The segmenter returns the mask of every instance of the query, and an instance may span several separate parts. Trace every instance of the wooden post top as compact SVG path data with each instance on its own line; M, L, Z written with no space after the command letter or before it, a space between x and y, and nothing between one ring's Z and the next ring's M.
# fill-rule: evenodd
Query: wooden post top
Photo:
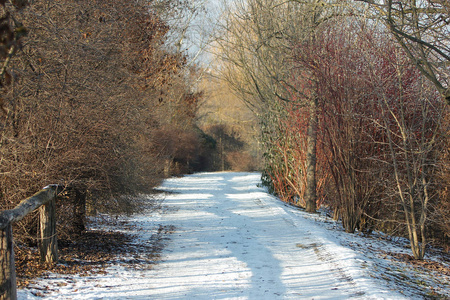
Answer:
M57 194L64 190L64 186L53 184L45 187L43 189L32 196L23 200L13 209L0 212L0 230L4 229L10 224L19 221L25 217L29 213L40 207L56 197Z

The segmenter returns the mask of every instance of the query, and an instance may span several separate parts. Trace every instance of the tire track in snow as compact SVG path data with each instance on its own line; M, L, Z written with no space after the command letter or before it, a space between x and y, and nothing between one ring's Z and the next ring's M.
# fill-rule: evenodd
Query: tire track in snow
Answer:
M297 243L296 247L307 250L311 248L319 260L326 263L330 265L330 270L335 276L343 285L340 289L345 288L352 290L357 290L350 294L349 293L349 298L357 298L365 295L366 293L363 291L358 289L357 285L352 276L347 273L337 260L333 258L333 256L326 248L323 243L319 242L312 242L308 244ZM283 220L290 226L295 227L298 231L299 227L293 216L287 213L287 212L284 208L277 206L277 209L281 210L285 216L283 216ZM265 204L261 199L254 199L255 203L262 208L273 209L272 205ZM293 208L286 204L285 204L283 205L287 208ZM338 289L337 287L333 289Z
M356 283L352 276L348 275L343 268L339 266L338 262L336 260L332 259L332 255L328 252L326 250L324 246L320 244L312 244L313 249L319 260L326 262L332 265L334 267L330 270L337 275L335 276L343 282L346 283L355 288L357 287ZM348 295L351 297L359 297L365 295L365 291L356 291L355 293Z

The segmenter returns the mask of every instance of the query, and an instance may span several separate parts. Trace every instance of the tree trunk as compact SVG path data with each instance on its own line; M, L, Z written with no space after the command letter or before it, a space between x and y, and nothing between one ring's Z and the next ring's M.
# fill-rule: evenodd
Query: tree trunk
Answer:
M307 143L306 166L306 178L307 182L305 196L306 207L306 211L311 213L315 213L317 208L316 205L316 171L317 149L317 133L318 121L317 110L318 100L315 96L310 102L310 111L309 122L307 130Z
M14 257L12 230L11 224L9 224L4 230L0 230L0 268L1 266L0 275L0 300L13 300L17 299L16 292L16 279Z

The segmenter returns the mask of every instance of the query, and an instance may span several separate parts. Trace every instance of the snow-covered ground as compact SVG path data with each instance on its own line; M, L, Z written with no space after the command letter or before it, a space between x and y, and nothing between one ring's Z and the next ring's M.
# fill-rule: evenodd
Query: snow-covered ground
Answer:
M40 280L28 289L19 290L18 299L37 299L36 290L44 289L54 291L45 296L52 299L315 299L419 299L431 297L436 293L450 298L449 277L436 276L425 270L419 272L405 264L389 258L388 252L408 253L402 242L393 243L379 236L369 238L343 232L339 224L319 214L311 215L281 202L256 185L260 182L260 173L201 173L188 176L166 180L160 189L166 192L160 199L161 208L150 213L143 209L142 213L126 219L129 225L125 230L137 235L136 244L149 244L158 234L165 245L158 263L150 266L133 267L117 262L106 269L106 273L83 277L52 274L48 278Z

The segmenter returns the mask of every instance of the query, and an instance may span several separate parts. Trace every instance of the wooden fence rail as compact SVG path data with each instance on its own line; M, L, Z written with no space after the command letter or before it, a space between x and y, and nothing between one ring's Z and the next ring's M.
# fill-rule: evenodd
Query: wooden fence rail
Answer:
M36 209L40 208L40 231L41 235L39 245L41 261L49 263L57 262L56 216L55 211L56 196L63 190L63 187L58 185L49 185L39 192L32 196L22 201L13 209L0 212L0 300L13 300L17 299L16 277L15 272L14 252L12 230L12 224L22 219L28 214Z

